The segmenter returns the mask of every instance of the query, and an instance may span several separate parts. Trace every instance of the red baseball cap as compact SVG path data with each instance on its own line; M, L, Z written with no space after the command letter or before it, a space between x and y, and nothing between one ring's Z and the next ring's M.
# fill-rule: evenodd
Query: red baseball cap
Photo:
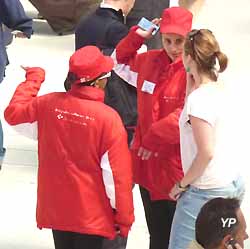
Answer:
M184 36L185 37L187 33L191 31L192 26L192 22L193 16L191 12L183 8L179 7L172 7L164 10L162 14L162 19L160 25L160 32L163 33L172 33Z
M69 63L69 72L71 72L75 74L78 78L80 78L76 81L80 83L88 82L97 78L111 71L114 65L112 58L108 56L104 56L100 50L95 46L86 46L82 48L77 50L70 58Z

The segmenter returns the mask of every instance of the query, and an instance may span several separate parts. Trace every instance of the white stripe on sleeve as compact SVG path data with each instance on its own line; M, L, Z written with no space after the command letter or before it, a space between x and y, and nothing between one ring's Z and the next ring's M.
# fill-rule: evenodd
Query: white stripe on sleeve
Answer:
M111 56L114 62L114 66L113 71L121 78L129 84L135 87L137 87L137 81L138 73L131 70L129 65L122 64L118 64L116 56L116 51L115 49Z
M22 135L31 139L36 140L38 139L38 127L37 120L36 122L30 123L24 123L16 125L11 126L15 131L21 135Z
M113 174L109 160L108 154L108 150L102 157L101 162L101 166L102 170L103 180L105 187L106 193L109 199L110 199L110 203L112 207L113 208L115 209L116 207L115 202L116 204L115 193L115 188Z

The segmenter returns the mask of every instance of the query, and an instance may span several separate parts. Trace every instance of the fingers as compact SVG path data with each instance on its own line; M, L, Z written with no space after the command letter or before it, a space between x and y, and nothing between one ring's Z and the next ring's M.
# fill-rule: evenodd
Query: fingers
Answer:
M172 189L169 194L170 198L176 201L179 199L182 193L179 189L176 188L176 184Z
M142 160L147 160L151 157L152 153L152 152L145 149L144 150L142 156Z
M169 195L172 200L176 201L180 198L180 194L178 194L170 193Z
M154 29L154 28L149 29L151 30L146 31L140 28L139 27L136 31L137 34L146 39L150 39L152 37L152 33Z
M138 154L136 154L140 157L141 157L144 149L143 147L140 147L138 151Z
M20 31L13 31L12 33L15 37L16 38L27 38L26 34Z
M25 71L26 71L31 67L28 67L21 65L20 67Z
M119 227L116 223L115 228L115 230L117 235L120 235L121 232Z
M156 24L154 25L159 25L161 21L161 18L156 18L152 20L152 23Z
M242 247L237 243L236 242L235 247L237 249L242 249Z
M141 157L142 160L147 160L154 154L155 157L159 156L158 155L158 153L153 153L153 152L146 149L142 147L140 147L138 151L138 154L136 154L140 157Z

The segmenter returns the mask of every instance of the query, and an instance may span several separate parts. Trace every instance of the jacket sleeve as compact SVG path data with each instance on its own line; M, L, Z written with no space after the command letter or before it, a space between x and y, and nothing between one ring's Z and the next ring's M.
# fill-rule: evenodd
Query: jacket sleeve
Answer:
M137 86L137 77L139 69L140 62L142 61L146 53L138 54L137 51L141 48L142 44L143 46L144 38L141 37L135 32L137 27L133 27L125 38L120 41L112 55L112 57L115 63L115 65L114 69L115 73L129 84L135 87Z
M114 25L109 25L105 35L105 42L104 42L106 46L103 49L102 47L102 51L104 54L109 56L114 52L115 48L120 41L128 34L128 28L122 23L118 23L116 21Z
M125 130L122 125L121 119L117 115L116 124L112 128L115 132L113 132L112 138L109 143L108 150L103 154L101 162L101 166L103 171L103 179L107 195L110 200L111 205L114 210L115 214L115 222L118 226L120 230L122 236L127 237L129 231L134 221L134 209L133 205L132 184L132 166L130 154L127 143L127 136ZM110 133L112 131L110 129L106 132Z
M28 37L29 39L33 32L32 27L32 19L30 18L26 15L23 7L19 0L0 0L1 6L0 11L1 21L9 28L13 30L17 30L21 31L26 34L27 38Z
M107 37L107 41L106 41L109 46L115 48L122 39L128 34L128 30L127 26L126 26L122 23L117 23L116 26L113 27L111 24L109 29L108 29L106 37Z
M179 129L179 118L183 108L185 99L185 89L184 87L178 104L175 110L165 117L156 122L152 124L148 131L145 135L142 140L142 145L147 149L157 152L157 148L162 145L167 144L179 144L180 142Z
M45 78L45 71L40 68L29 68L26 72L26 80L18 86L9 104L5 110L4 115L7 122L11 125L17 125L23 123L32 123L37 120L37 111L38 99L37 95L41 85Z

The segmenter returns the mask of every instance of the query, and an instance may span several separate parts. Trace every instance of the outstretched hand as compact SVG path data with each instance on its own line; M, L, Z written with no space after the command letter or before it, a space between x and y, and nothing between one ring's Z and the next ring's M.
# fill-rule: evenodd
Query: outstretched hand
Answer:
M13 31L12 34L13 34L15 38L28 38L26 34L24 32L20 31Z

